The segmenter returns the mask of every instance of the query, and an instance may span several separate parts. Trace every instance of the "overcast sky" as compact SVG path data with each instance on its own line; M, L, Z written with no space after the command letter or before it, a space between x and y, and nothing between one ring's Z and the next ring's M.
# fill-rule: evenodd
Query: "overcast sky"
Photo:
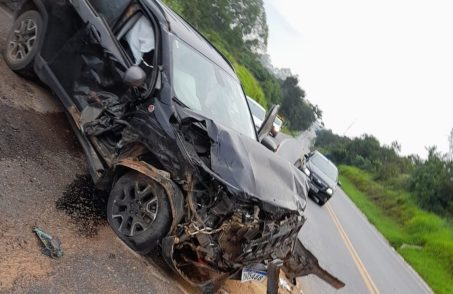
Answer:
M448 152L448 136L453 126L453 1L449 0L311 0L265 0L270 30L269 52L276 67L290 67L294 73L300 76L301 86L307 93L307 98L323 110L326 127L339 134L358 136L364 133L374 134L382 143L389 144L395 140L402 144L402 153L426 156L425 146L437 145L441 151Z

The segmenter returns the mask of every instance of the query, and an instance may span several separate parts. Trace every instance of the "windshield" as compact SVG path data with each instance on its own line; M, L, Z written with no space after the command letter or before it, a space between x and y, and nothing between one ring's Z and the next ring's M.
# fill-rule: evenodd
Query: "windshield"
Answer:
M203 115L256 140L256 135L255 131L245 97L239 82L203 55L179 39L175 38L173 42L172 50L173 54L173 86L177 99L193 110Z
M316 153L309 160L317 167L326 175L331 179L334 181L337 181L338 171L336 167L326 158L320 154Z
M255 116L262 121L264 121L266 113L265 109L261 107L258 103L253 100L249 98L248 100L249 102L250 109L253 115Z

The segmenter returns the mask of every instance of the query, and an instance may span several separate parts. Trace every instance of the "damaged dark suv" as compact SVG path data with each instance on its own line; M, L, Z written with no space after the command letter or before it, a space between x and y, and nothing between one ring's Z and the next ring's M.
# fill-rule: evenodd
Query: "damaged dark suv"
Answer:
M112 229L131 248L145 255L160 247L167 264L190 283L209 290L216 282L236 275L243 269L260 265L268 268L281 267L290 279L313 273L337 288L345 285L319 267L316 258L298 241L298 234L305 221L304 213L308 188L307 177L291 164L272 153L260 143L271 130L278 108L272 108L259 130L255 130L244 92L231 64L204 38L181 18L157 0L28 0L21 6L7 40L4 56L11 69L27 77L36 76L59 97L88 159L90 173L97 187L110 192L107 215Z

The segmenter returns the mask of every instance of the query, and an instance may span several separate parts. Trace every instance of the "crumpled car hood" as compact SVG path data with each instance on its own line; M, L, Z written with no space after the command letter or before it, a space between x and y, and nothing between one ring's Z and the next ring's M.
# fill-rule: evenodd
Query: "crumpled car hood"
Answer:
M295 211L302 215L305 209L309 187L309 178L288 161L272 152L258 142L197 113L187 108L175 105L175 109L182 119L200 123L206 126L206 130L211 141L210 151L210 167L206 166L201 160L196 161L198 165L218 180L225 184L230 193L246 199L254 198L272 206L281 208L286 210Z
M304 212L306 205L306 196L308 193L308 178L293 165L289 162L277 156L262 145L256 141L214 122L211 120L207 120L207 126L208 134L212 141L211 148L211 169L225 181L229 183L231 188L235 191L229 191L236 194L241 193L260 200L268 204L293 211Z

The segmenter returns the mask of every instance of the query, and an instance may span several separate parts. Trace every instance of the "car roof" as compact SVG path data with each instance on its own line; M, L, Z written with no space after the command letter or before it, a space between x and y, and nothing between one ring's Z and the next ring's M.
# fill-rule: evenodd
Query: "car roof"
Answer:
M214 46L191 25L180 16L160 1L155 1L162 9L164 13L170 29L172 33L209 59L225 71L236 80L239 81L239 80L231 64Z

